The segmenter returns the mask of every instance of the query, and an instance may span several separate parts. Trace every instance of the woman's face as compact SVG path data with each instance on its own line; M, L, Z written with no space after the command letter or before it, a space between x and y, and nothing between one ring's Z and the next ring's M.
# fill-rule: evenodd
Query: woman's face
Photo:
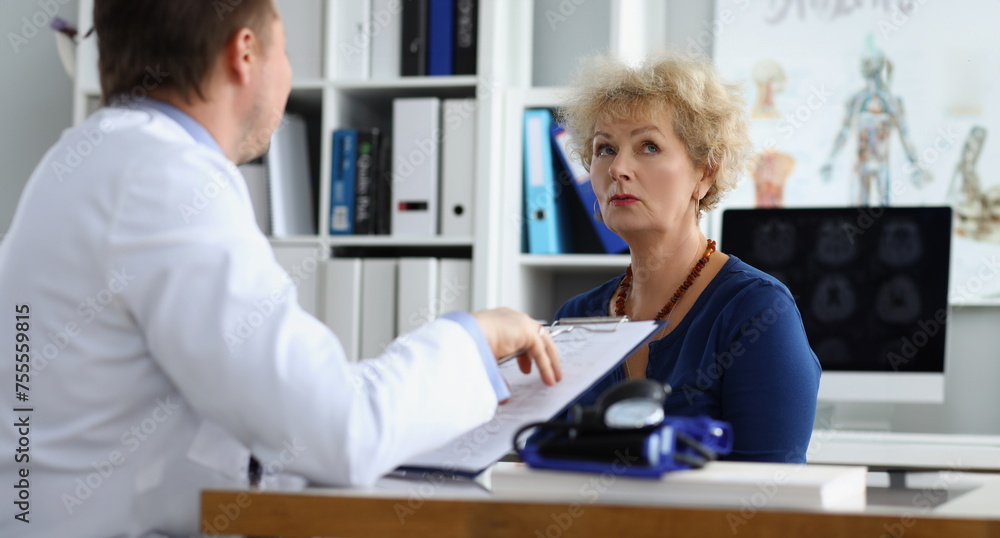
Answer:
M674 133L669 110L643 121L624 120L600 121L596 124L591 165L591 179L600 205L603 218L609 228L627 240L639 233L655 232L668 233L683 233L697 226L697 203L711 187L711 178L706 178L702 167L696 167L689 157L684 145Z

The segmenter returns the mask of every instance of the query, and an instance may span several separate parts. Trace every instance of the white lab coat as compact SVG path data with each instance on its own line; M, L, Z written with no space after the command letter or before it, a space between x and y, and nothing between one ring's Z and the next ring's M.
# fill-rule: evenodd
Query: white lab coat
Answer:
M269 473L292 473L324 485L368 484L403 461L490 420L497 401L472 337L456 322L440 318L394 344L382 356L352 365L332 332L300 308L290 278L276 262L265 237L257 229L245 183L238 170L221 155L201 145L164 113L142 109L101 109L78 128L69 129L43 159L26 186L8 235L0 243L0 347L7 358L15 347L14 307L30 305L31 369L27 402L14 401L14 359L0 367L0 386L9 405L0 407L0 479L10 500L21 469L28 469L30 485L30 524L14 519L21 510L9 500L1 502L0 536L132 536L190 534L197 530L199 490L206 487L244 487L251 449ZM30 461L18 464L11 456L23 436L14 423L27 416ZM225 522L218 521L215 530L224 535Z

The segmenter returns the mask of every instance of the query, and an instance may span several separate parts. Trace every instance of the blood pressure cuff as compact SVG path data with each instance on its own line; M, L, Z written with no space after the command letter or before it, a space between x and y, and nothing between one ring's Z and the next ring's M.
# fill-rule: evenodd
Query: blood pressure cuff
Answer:
M731 452L733 444L732 428L730 424L703 416L696 417L668 416L656 426L639 429L606 429L599 431L581 432L577 429L560 427L556 421L539 427L519 452L523 461L532 468L601 473L609 472L615 475L658 478L667 472L702 467L708 462Z

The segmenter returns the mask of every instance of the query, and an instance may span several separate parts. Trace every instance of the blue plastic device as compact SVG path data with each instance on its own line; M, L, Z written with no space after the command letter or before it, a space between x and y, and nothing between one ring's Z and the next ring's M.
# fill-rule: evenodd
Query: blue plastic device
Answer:
M666 472L696 468L717 457L731 452L733 444L732 428L729 423L705 417L666 416L659 425L639 430L607 430L597 435L581 435L574 437L566 430L533 435L519 453L523 461L532 468L597 473L609 473L620 476L659 478Z

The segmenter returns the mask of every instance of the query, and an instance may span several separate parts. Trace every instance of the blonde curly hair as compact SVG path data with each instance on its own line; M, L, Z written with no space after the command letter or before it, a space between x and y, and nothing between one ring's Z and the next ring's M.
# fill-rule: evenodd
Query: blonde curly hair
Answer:
M558 121L569 132L574 153L589 171L596 123L603 120L650 118L669 109L675 134L685 146L688 155L696 167L705 167L713 171L713 183L699 205L702 212L715 207L724 193L734 188L751 149L745 103L740 85L724 83L710 60L673 54L660 54L644 61L641 65L633 66L609 57L596 57L585 66L564 96L563 104L557 111Z

